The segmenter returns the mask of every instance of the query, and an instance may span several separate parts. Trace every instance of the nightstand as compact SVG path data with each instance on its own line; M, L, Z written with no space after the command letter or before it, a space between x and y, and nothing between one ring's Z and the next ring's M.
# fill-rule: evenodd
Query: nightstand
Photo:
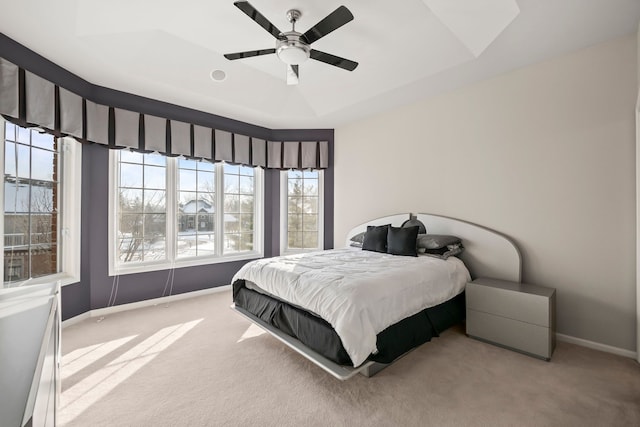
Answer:
M536 285L485 278L479 278L467 284L466 291L466 331L468 336L492 343L549 361L555 346L555 289Z

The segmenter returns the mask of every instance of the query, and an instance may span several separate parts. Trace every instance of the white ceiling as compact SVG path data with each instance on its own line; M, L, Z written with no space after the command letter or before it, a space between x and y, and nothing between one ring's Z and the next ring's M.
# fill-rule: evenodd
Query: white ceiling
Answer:
M640 17L640 0L406 0L393 2L386 0L250 0L251 4L283 32L291 29L284 13L294 7L303 13L295 28L303 33L342 4L348 7L356 19L311 45L316 49L359 62L358 69L350 72L313 60L300 64L300 85L286 86L284 64L272 55L229 61L222 54L248 50L274 48L275 39L233 5L233 0L55 0L0 0L0 32L92 83L274 129L307 128L333 128L350 121L539 61L636 31ZM227 78L217 83L209 75L214 70L224 70Z

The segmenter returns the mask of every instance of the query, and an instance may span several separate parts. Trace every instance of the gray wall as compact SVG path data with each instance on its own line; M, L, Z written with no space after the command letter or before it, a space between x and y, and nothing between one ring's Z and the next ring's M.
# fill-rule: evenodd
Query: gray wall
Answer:
M509 73L336 129L335 140L335 219L335 240L342 243L349 228L373 218L403 212L426 212L459 218L495 229L515 239L523 254L523 281L557 288L557 316L559 333L631 351L636 349L635 266L635 145L634 114L637 89L637 40L634 34Z

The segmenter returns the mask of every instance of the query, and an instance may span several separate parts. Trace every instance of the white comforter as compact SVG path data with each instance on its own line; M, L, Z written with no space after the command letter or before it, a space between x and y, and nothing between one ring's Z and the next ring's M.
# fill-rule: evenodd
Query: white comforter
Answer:
M314 313L331 324L340 338L354 365L359 366L372 353L376 352L376 335L391 325L426 308L437 305L461 293L471 276L462 261L454 257L444 260L426 256L413 257L397 256L375 252L346 248L256 260L244 265L233 278L233 282L242 279L255 283L262 291Z

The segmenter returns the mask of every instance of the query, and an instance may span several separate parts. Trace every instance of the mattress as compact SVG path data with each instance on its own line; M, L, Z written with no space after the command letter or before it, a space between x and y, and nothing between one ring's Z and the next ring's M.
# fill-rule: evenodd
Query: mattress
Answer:
M340 338L328 322L307 311L246 287L245 281L240 279L233 283L234 303L270 325L297 339L309 348L326 358L341 365L354 366L353 362L345 350ZM412 349L429 341L443 331L462 322L465 317L465 298L463 292L449 300L408 317L380 332L376 337L377 353L369 355L368 360L383 363L390 363Z
M460 294L470 277L462 261L454 257L444 260L425 256L415 257L398 256L349 248L339 249L256 260L243 266L233 278L235 300L240 289L248 289L305 312L327 322L339 338L353 366L358 366L373 354L381 353L377 346L378 335L390 327L428 308L436 306ZM262 307L268 311L273 309Z

